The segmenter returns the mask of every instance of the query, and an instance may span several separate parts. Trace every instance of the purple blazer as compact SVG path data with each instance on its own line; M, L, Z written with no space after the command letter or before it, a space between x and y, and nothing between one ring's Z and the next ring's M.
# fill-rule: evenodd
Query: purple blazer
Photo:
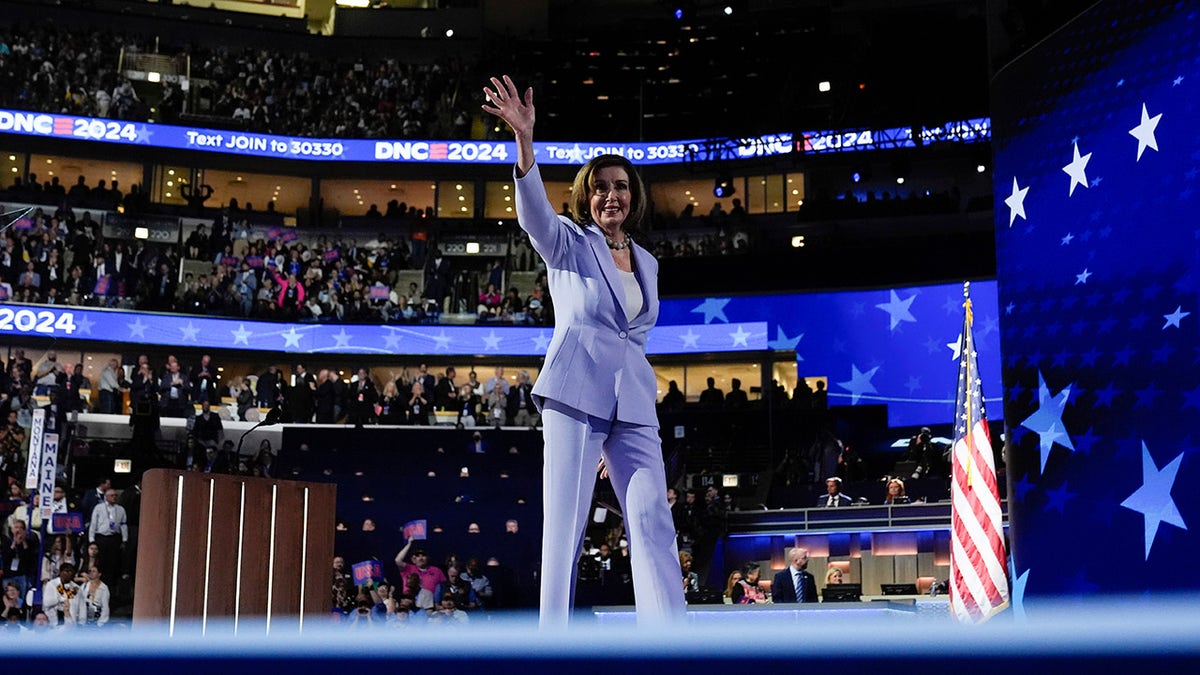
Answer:
M518 222L548 266L548 279L556 323L544 365L532 391L535 397L550 399L592 416L656 427L657 378L645 355L646 336L657 320L659 308L657 289L658 261L636 242L630 247L634 271L643 295L643 310L630 322L626 321L624 286L603 235L595 224L583 228L556 213L545 192L537 163L525 176L515 180Z

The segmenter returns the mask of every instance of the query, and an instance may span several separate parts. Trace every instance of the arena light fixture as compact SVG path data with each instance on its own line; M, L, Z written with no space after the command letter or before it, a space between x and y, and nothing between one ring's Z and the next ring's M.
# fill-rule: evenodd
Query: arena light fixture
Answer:
M335 4L340 7L353 8L368 8L370 4L370 0L336 0Z
M831 89L831 83L828 81L820 81L818 84L818 90L823 93L829 92Z

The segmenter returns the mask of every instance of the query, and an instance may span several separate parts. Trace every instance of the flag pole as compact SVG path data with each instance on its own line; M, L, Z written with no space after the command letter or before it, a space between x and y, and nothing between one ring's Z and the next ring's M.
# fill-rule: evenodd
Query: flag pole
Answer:
M973 347L972 343L973 315L969 291L970 282L966 281L963 286L965 317L965 322L963 334L962 357L965 363L965 375L966 395L968 399L966 407L966 427L968 434L973 427L973 423L971 419L971 407L969 399L972 391L970 387L971 377L971 366L970 351ZM972 487L973 480L972 461L970 453L967 454L966 483L968 488Z

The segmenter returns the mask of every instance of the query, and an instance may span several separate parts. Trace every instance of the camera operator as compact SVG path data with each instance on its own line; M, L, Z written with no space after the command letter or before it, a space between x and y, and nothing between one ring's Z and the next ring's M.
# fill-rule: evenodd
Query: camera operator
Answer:
M944 444L933 442L931 431L928 427L922 427L919 433L911 439L904 460L914 462L915 466L911 478L916 479L933 476L945 476L946 456L947 448Z

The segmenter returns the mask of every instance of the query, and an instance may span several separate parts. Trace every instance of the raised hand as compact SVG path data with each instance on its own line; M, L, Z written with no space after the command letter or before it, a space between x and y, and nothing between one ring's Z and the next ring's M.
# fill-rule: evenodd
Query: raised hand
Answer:
M490 80L494 88L484 87L483 92L491 105L485 104L481 106L483 110L500 118L512 128L518 140L525 138L531 138L535 121L535 109L533 103L533 92L531 87L526 89L523 100L511 78L506 75L499 79L492 77Z
M535 120L535 113L532 88L526 89L523 99L509 76L505 75L502 80L492 77L491 81L495 89L484 87L484 92L490 104L481 105L484 111L497 116L508 124L514 131L517 148L516 174L519 178L529 171L534 164L533 131Z

